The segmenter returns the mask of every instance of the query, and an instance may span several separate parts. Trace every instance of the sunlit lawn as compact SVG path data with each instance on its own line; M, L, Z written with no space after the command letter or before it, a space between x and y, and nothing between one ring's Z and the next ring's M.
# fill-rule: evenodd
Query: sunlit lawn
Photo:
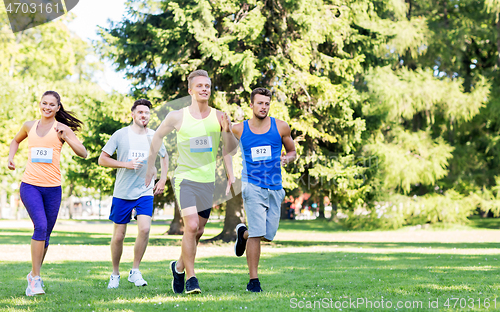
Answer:
M131 259L124 259L120 288L115 290L106 289L111 267L111 262L96 253L94 260L81 261L79 257L87 259L89 255L69 255L74 260L55 260L44 263L43 274L47 296L25 297L26 275L30 269L29 259L12 259L0 263L0 311L180 311L185 310L228 311L242 310L263 311L285 311L299 308L320 310L325 309L348 311L397 311L415 311L456 311L462 304L463 310L492 311L500 310L499 290L500 286L500 234L498 219L476 220L466 226L436 227L425 230L403 229L398 231L348 232L333 223L318 221L290 221L282 222L276 241L263 247L260 271L260 277L264 293L254 294L244 292L248 277L245 257L237 258L231 255L232 244L213 244L203 247L215 251L197 259L197 273L203 293L199 295L174 295L171 290L171 277L168 268L169 261L178 257L180 237L162 235L169 227L161 223L153 225L150 246L146 253L165 250L164 259L153 261L145 260L140 269L149 283L147 287L138 288L126 281L126 271L131 265ZM51 242L55 250L79 250L75 247L89 245L98 252L108 249L112 228L111 224L70 222L60 221ZM27 247L31 234L30 228L0 228L0 245L5 247L0 253ZM216 235L223 224L217 222L208 224L207 237ZM133 245L135 227L131 225L126 242L129 249ZM489 303L489 310L484 307L484 303ZM450 306L449 310L445 307L446 301ZM438 304L439 309L433 309Z

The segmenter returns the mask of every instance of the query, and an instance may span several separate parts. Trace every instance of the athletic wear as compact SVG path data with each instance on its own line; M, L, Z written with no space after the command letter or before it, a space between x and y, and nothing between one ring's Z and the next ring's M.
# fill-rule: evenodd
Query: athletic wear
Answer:
M246 228L245 224L242 223L237 225L235 230L237 235L236 241L235 244L235 253L237 257L241 257L244 253L245 252L247 239L244 239L244 234L246 230L247 232L247 226Z
M134 283L134 285L139 287L142 286L146 286L148 285L146 281L143 278L141 273L138 269L136 270L131 270L128 277L128 281L132 283Z
M31 272L27 275L27 279L28 283L31 283L32 277L31 273L33 272ZM43 279L40 278L41 284L42 289L44 286L44 284Z
M251 279L247 285L246 291L255 292L261 292L263 291L260 285L260 282L257 277L257 279Z
M134 209L135 207L137 215L147 215L151 217L153 212L153 196L143 196L134 200L127 200L113 197L111 209L109 219L117 224L127 224L131 221L133 208Z
M29 273L27 277L28 283L28 285L25 292L27 296L42 295L46 294L45 293L45 292L42 288L41 284L41 280L40 276L30 277Z
M172 284L172 288L173 292L177 294L181 294L184 290L184 288L185 272L182 273L178 273L176 269L176 265L177 261L171 261L170 266L173 276Z
M242 152L243 165L242 176L242 181L273 190L277 190L282 189L281 162L282 140L277 127L275 118L270 117L271 123L270 129L265 134L254 134L251 130L248 124L248 120L243 121L244 128L240 140L240 145Z
M31 185L24 182L22 182L20 188L20 197L34 225L34 233L32 237L33 240L41 241L45 241L45 248L49 245L50 236L56 222L60 206L62 193L61 186L51 187L44 187Z
M277 190L273 190L260 187L250 183L242 183L242 197L249 227L249 237L264 237L268 240L273 240L276 234L279 225L281 206L281 204L285 196L285 192L283 189Z
M146 164L150 148L150 143L155 131L148 129L148 134L137 134L128 126L117 131L113 134L102 150L111 156L117 151L117 160L121 162L127 162L137 158L143 162L143 166L139 169L135 170L134 169L118 168L116 178L114 189L113 196L120 199L133 200L140 198L142 196L153 196L154 178L148 187L145 186L145 177L147 170ZM165 146L162 144L159 153L163 158L166 154Z
M200 289L198 281L196 277L194 276L193 276L187 280L186 283L186 293L189 294L196 294L201 293L201 289Z
M180 206L181 210L190 207L196 206L198 213L198 215L208 220L211 210L213 203L213 199L215 187L215 182L201 183L183 179L174 178L174 188L176 197Z
M110 278L110 280L108 284L108 289L114 289L119 287L120 275L111 275Z
M208 116L202 119L197 119L193 117L189 111L189 107L185 107L182 111L183 112L182 123L181 127L177 133L177 146L179 154L177 162L178 164L174 174L175 178L180 180L185 179L196 182L206 183L215 181L216 158L219 145L221 128L217 117L216 110L212 108Z
M28 134L28 160L26 168L22 178L22 182L36 186L49 187L61 186L60 161L60 154L63 143L60 141L54 128L57 124L57 121L54 121L46 135L42 137L38 136L36 132L37 127L40 121L38 119L31 128Z

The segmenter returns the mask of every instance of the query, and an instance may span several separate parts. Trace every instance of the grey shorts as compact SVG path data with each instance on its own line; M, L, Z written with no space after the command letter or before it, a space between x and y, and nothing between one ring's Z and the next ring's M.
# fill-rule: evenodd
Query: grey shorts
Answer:
M283 189L277 190L272 190L260 187L247 182L242 182L242 196L248 224L249 237L263 237L270 241L274 239L279 225L281 204L285 196L285 192Z

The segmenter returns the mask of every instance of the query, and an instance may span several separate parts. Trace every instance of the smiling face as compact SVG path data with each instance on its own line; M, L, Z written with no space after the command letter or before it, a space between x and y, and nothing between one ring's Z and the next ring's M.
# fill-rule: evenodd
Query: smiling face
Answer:
M202 76L198 76L193 78L190 84L190 88L188 90L189 93L196 101L201 102L207 102L211 94L211 80L207 77Z
M54 117L57 112L60 108L57 98L52 95L47 95L43 96L39 104L40 111L43 117L47 118L51 118Z
M252 108L254 116L259 119L265 119L267 116L269 112L270 107L270 103L271 97L260 94L255 94L254 98L253 99L253 103L250 103L250 107Z
M134 121L135 124L142 128L145 128L149 122L150 118L150 110L148 106L144 105L137 105L133 111L132 112L132 117Z

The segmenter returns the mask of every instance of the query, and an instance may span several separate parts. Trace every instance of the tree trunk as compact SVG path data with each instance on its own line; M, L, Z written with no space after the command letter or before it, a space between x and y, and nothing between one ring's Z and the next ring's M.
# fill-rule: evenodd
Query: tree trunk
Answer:
M20 215L18 207L19 205L18 206L17 194L11 194L10 197L10 206L12 215L16 217L17 221L18 220L20 219Z
M318 201L318 215L317 219L325 219L325 214L324 197L322 196L320 196Z
M8 183L5 177L2 182L2 185L0 193L0 218L4 218L11 217L6 215L7 207L7 185ZM11 208L10 213L12 213L12 209Z
M169 229L166 233L166 234L171 235L183 235L183 221L181 217L179 208L177 202L178 201L174 201L175 205L174 210L174 218L171 223Z
M497 21L496 25L497 31L497 47L498 57L497 62L499 69L500 67L500 12L498 12L497 15Z
M225 242L230 242L236 240L236 236L235 229L236 225L245 221L245 216L243 206L243 201L240 193L234 197L226 202L226 213L224 221L224 226L222 232L216 236L203 242L211 242L221 240Z

